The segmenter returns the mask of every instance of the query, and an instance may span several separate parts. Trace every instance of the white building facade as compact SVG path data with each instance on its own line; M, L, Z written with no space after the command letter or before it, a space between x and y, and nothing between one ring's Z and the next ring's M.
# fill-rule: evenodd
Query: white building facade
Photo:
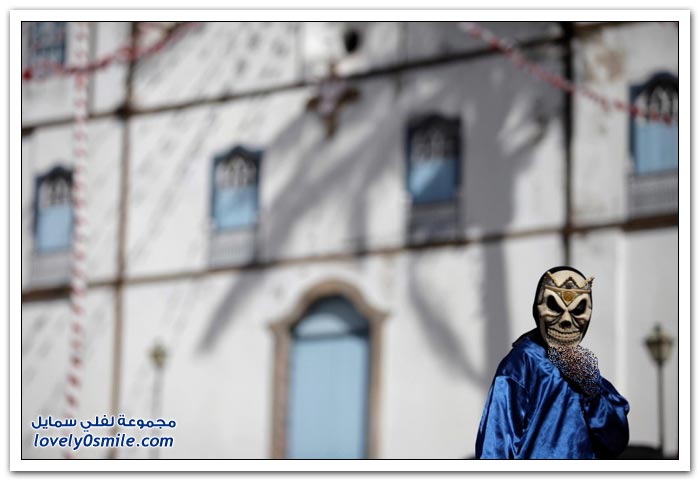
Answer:
M537 279L548 267L568 263L595 278L593 322L583 343L597 354L602 372L630 402L630 443L655 446L658 438L656 383L644 340L657 322L678 338L678 153L673 124L645 122L565 92L529 75L453 23L218 23L191 25L161 51L131 64L113 63L91 75L89 91L87 214L89 223L86 345L80 413L86 417L109 415L177 420L173 447L157 451L160 458L210 459L290 457L470 458L486 395L496 366L519 335L535 326L530 309ZM72 170L72 78L54 75L23 82L22 193L22 417L24 458L60 457L60 450L33 448L32 419L61 412L69 358L70 206L57 193ZM650 23L565 25L553 22L483 23L498 35L516 40L531 61L608 97L678 115L678 31L673 24ZM147 46L174 25L107 22L90 24L91 59L98 60L133 41ZM45 54L70 65L73 23L57 24L53 48L31 46L41 33L36 23L23 26L24 65ZM665 453L673 456L678 450L678 355L674 348L665 369ZM344 84L334 84L346 101L330 109L317 83L328 76L331 63ZM81 450L77 457L149 458L149 449ZM165 366L159 371L149 355L156 344L167 351ZM43 185L52 186L50 201L40 201Z

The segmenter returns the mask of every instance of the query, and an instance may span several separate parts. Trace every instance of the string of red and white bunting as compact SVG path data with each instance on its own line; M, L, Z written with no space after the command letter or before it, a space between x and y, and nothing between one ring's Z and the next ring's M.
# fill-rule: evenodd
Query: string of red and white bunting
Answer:
M559 90L575 95L580 95L598 104L606 111L613 109L626 113L635 118L640 118L652 122L662 122L669 124L677 120L672 115L651 110L646 111L634 105L617 99L613 99L592 90L587 87L579 85L555 73L549 71L538 64L529 60L516 46L514 42L508 39L498 36L491 31L475 22L460 22L460 26L471 36L480 40L502 55L509 59L516 67L524 70L532 76L549 84Z
M47 77L54 76L62 76L83 74L92 74L109 66L116 63L133 63L143 58L159 53L176 40L180 38L192 27L200 22L185 22L176 25L170 29L161 29L165 31L159 39L149 46L143 47L128 45L123 46L97 60L80 65L67 65L47 59L36 62L24 68L22 78L24 82L28 82L39 79L43 80Z
M70 341L70 355L65 394L66 418L75 420L79 408L80 392L82 381L82 367L84 362L86 297L87 292L86 266L88 230L87 201L86 189L87 183L88 138L87 127L89 74L84 68L88 63L89 28L86 22L76 22L74 30L74 35L76 71L73 84L74 88L73 163L72 189L74 224L72 248L72 259L70 301L72 321L69 331ZM68 447L64 453L64 458L72 458L72 451Z

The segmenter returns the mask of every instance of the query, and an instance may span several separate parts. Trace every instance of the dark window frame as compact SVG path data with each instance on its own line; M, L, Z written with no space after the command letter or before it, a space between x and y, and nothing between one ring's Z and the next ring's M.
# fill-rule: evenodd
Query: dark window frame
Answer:
M253 229L260 223L260 181L261 177L260 172L262 164L263 154L263 150L259 150L251 149L243 145L235 145L234 147L214 157L212 164L210 182L210 190L211 194L210 198L209 215L212 224L212 230L217 233L223 232L242 231ZM255 164L256 207L256 213L255 222L246 225L227 227L222 228L218 226L215 216L215 212L218 189L217 187L216 176L218 165L235 156L239 156Z
M456 202L459 197L462 184L462 142L461 119L459 116L451 117L438 113L432 112L427 114L414 117L410 120L406 129L405 140L405 188L411 200L411 206L421 206L438 205L452 202ZM416 202L415 196L410 191L410 180L411 170L413 163L413 150L412 141L415 134L423 130L427 130L436 127L446 132L447 137L453 139L455 148L455 182L453 194L450 199L431 202Z
M629 90L630 96L630 105L635 105L639 96L647 92L651 93L655 88L662 87L669 87L675 90L676 96L678 96L678 79L676 75L666 71L654 73L645 83L631 86ZM636 131L635 124L637 120L636 116L630 115L628 120L629 142L628 146L630 155L633 162L633 169L631 175L635 177L651 177L657 175L665 175L673 172L677 172L677 167L646 173L642 173L638 172L637 163L638 162L635 150ZM675 120L678 121L678 115L675 113ZM678 108L680 111L680 102L678 102ZM648 106L649 105L645 105L645 113ZM672 117L674 117L674 112L671 112ZM664 112L659 112L659 114L664 114Z
M74 208L72 200L73 178L73 170L60 164L53 167L45 173L35 176L33 207L33 221L32 232L35 240L37 238L37 234L40 209L40 190L45 182L53 181L56 179L63 178L67 181L70 188L69 203L72 209ZM34 242L33 248L35 253L42 254L50 252L61 252L70 250L70 246L64 249L59 249L46 251L38 249L38 243ZM74 219L71 223L71 231L73 231L75 226Z

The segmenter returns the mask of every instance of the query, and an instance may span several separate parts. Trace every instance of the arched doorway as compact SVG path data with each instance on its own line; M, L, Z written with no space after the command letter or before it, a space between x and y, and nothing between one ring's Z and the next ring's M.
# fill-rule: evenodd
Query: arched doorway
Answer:
M274 458L331 459L371 458L376 456L376 419L380 324L385 314L369 306L356 288L339 281L328 281L317 286L306 293L292 313L272 326L276 336L276 357L274 382L273 435L272 453Z

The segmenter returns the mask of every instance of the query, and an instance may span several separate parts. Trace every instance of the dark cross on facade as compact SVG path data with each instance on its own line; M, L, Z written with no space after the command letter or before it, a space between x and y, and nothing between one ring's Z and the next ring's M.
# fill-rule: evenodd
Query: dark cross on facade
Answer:
M325 124L326 128L326 137L329 138L333 136L337 127L337 118L343 106L356 100L359 96L359 91L355 88L350 86L337 75L334 63L330 63L330 75L319 83L317 94L307 102L307 110L316 112L321 117Z

